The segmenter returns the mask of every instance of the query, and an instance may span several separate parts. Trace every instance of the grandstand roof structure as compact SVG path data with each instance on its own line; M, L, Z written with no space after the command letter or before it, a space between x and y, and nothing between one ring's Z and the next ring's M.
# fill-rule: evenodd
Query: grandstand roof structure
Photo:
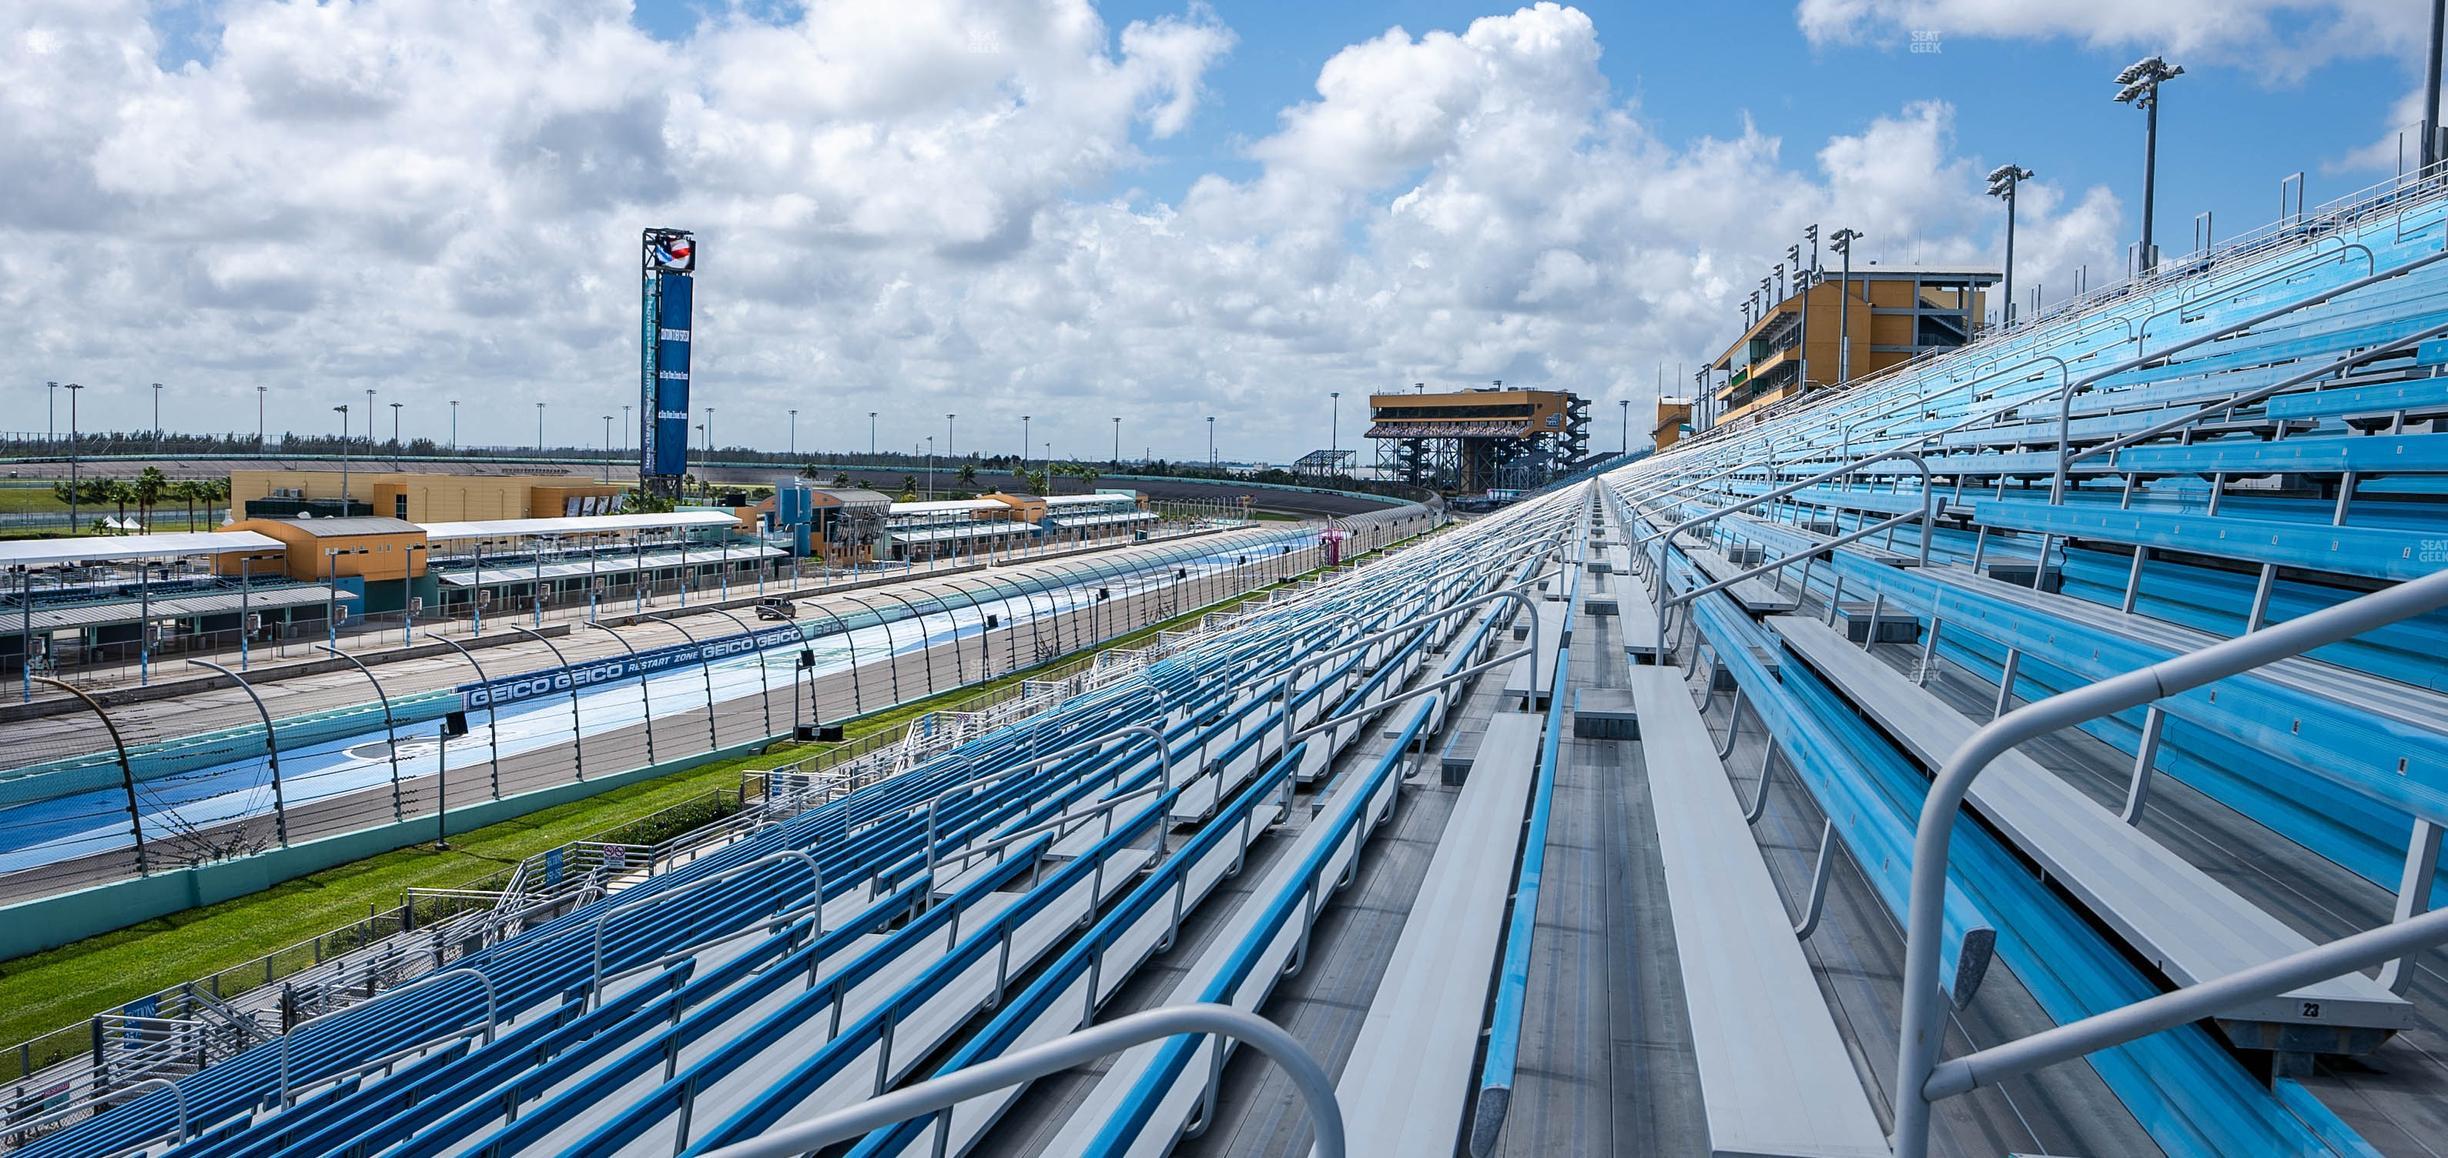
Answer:
M618 534L657 530L679 530L739 525L737 517L726 510L686 508L663 513L629 513L587 516L528 518L443 522L422 524L428 539L433 541L599 534Z
M98 536L0 541L0 567L34 566L50 564L181 557L280 549L279 541L252 531L220 532L177 532L132 536Z

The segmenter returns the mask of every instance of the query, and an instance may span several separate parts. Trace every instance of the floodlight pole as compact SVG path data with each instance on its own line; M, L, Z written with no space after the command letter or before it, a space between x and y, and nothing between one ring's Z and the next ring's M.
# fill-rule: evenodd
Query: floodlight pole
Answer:
M1850 355L1849 324L1851 311L1850 292L1850 253L1853 242L1862 236L1859 232L1848 227L1831 234L1831 245L1843 259L1840 271L1839 318L1838 383L1839 389L1849 383L1850 369Z
M2422 139L2419 154L2422 166L2420 176L2427 179L2441 158L2439 145L2440 131L2438 111L2442 95L2443 51L2443 37L2448 34L2448 0L2433 0L2427 46L2427 64L2421 125Z
M79 476L79 453L81 438L78 427L78 395L83 388L80 383L71 382L64 385L70 393L71 409L71 436L69 450L71 473L69 499L71 519L70 534L74 535L80 533L79 499L81 487Z
M2171 66L2160 56L2154 55L2130 65L2116 76L2115 83L2123 86L2113 98L2116 102L2141 106L2146 114L2146 148L2140 246L2136 274L2137 278L2149 276L2156 264L2153 243L2153 223L2155 199L2155 156L2159 90L2166 81L2184 74L2182 66Z
M2155 149L2159 102L2154 95L2146 104L2146 148L2139 262L2145 276L2153 271L2156 265L2153 236L2155 193ZM2012 308L2011 294L2009 294L2008 309Z
M2001 314L2001 328L2012 326L2014 305L2013 288L2013 271L2016 206L2020 182L2033 176L2032 171L2009 163L1993 170L1989 176L1988 194L2004 199L2007 211L2003 284L2004 303Z

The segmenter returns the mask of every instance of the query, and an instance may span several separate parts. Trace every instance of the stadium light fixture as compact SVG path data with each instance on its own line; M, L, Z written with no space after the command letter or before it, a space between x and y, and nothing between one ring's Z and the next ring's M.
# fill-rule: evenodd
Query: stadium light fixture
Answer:
M346 403L332 407L333 411L341 416L342 427L340 437L342 476L342 505L341 512L344 517L349 513L349 448L348 419L349 407Z
M2114 83L2122 86L2113 100L2143 109L2146 114L2146 147L2140 245L2137 258L2137 276L2148 276L2156 266L2156 256L2153 240L2153 220L2155 201L2155 155L2160 85L2185 73L2182 67L2168 64L2161 56L2152 55L2130 65L2115 76Z
M2007 210L2007 223L2005 239L2003 325L2011 326L2013 319L2013 265L2016 200L2020 183L2035 176L2031 170L2010 163L1993 169L1987 176L1987 195L2004 199Z

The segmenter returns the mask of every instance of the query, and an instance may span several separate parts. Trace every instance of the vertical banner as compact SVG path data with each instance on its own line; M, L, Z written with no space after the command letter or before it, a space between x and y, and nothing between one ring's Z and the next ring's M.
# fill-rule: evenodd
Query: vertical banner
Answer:
M639 437L641 478L677 479L686 473L690 393L690 347L695 255L693 236L685 230L647 229L642 238L641 426Z
M655 338L656 389L655 412L657 422L654 473L675 478L686 473L690 408L690 336L693 276L666 274L660 280L658 328Z

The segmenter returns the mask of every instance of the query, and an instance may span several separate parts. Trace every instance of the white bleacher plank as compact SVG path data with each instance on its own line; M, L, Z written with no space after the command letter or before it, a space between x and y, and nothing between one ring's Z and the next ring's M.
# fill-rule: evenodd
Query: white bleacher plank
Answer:
M2139 953L2180 985L2194 985L2313 946L2310 940L2220 883L2022 754L2009 750L1974 782L1968 800L1978 811ZM1778 616L1768 621L1794 652L1833 682L1926 768L1937 768L1975 730L1976 724L1882 662L1845 642L1814 620ZM2396 1029L2413 1024L2411 1004L2361 974L2351 974L2223 1011L2220 1016L2241 1021Z
M1205 946L1199 957L1156 1004L1193 1002L1255 933L1271 899L1291 891L1311 850L1337 826L1322 822L1305 827ZM1149 1043L1123 1052L1066 1120L1045 1154L1081 1154L1104 1128L1161 1049L1161 1043ZM1165 1092L1149 1121L1163 1123L1140 1131L1125 1150L1128 1155L1153 1156L1169 1150L1176 1136L1174 1125L1186 1119L1204 1086L1194 1078L1175 1082ZM1302 922L1289 920L1259 951L1257 966L1231 999L1233 1005L1253 1011L1261 1007L1302 936ZM1352 799L1352 780L1348 777L1329 793L1329 809L1347 803L1381 815L1401 789L1400 778L1388 776L1367 799ZM1319 879L1332 881L1354 863L1364 842L1346 840L1328 854ZM1208 1072L1213 1038L1199 1046L1186 1073L1196 1075Z
M1514 661L1506 666L1505 694L1508 705L1531 702L1529 658L1536 658L1537 702L1542 703L1551 690L1557 655L1561 647L1562 633L1566 620L1566 611L1560 602L1534 601L1531 609L1537 621L1535 656ZM1521 618L1517 615L1510 623L1521 623Z
M1724 1156L1831 1156L1881 1158L1889 1153L1884 1134L1786 915L1785 909L1680 674L1671 667L1632 668L1629 677L1641 726L1641 760L1652 799L1712 1152Z
M1755 615L1780 614L1794 610L1799 604L1797 596L1784 593L1765 577L1755 577L1733 585L1727 591L1748 613ZM1749 568L1737 567L1719 551L1705 547L1690 547L1685 550L1686 555L1711 583L1720 582Z
M1456 1138L1469 1097L1470 1068L1485 1004L1544 718L1528 713L1498 712L1492 718L1385 970L1338 1086L1353 1155L1394 1157L1445 1152Z
M1169 906L1154 906L1120 934L1102 956L1097 997L1101 1001L1119 990L1166 939L1172 920ZM1022 1088L1010 1088L961 1102L954 1108L946 1153L965 1155L985 1131L1021 1096ZM1191 913L1244 860L1248 846L1237 836L1217 843L1185 871L1183 910ZM1050 1004L1048 1014L1029 1025L1009 1049L1014 1052L1061 1036L1077 1028L1077 1012L1086 1003L1088 979L1082 976ZM1235 826L1255 841L1281 813L1271 801L1254 806L1248 826ZM934 1155L932 1133L915 1141L908 1155Z

